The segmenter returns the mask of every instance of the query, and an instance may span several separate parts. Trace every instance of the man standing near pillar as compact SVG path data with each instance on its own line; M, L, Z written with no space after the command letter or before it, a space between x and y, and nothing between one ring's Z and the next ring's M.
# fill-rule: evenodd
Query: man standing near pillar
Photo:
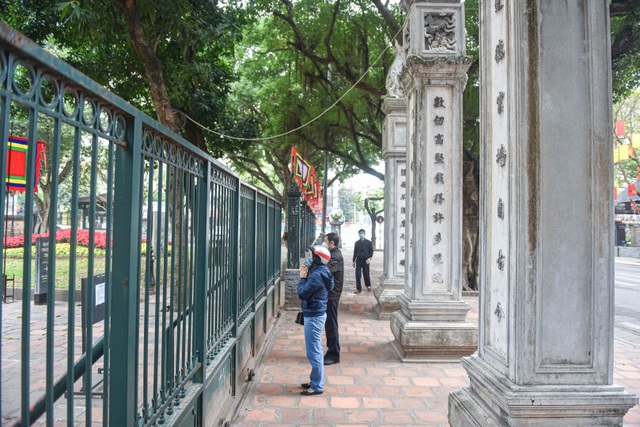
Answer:
M343 286L344 266L343 256L339 248L340 239L337 233L328 233L324 239L324 245L330 250L331 258L327 265L334 279L334 288L329 292L327 308L327 317L325 325L326 340L328 349L324 357L324 365L332 365L340 362L339 328L338 323L338 308Z
M356 270L356 289L355 293L358 294L362 291L361 282L361 276L364 276L365 285L368 291L371 291L371 283L369 273L369 265L374 252L374 250L371 242L365 238L365 230L360 228L359 233L360 239L355 243L353 259L353 266Z

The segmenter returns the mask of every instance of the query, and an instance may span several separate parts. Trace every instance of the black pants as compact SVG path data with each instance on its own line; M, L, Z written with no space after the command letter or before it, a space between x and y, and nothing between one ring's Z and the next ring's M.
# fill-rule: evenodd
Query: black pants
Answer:
M339 300L328 300L327 307L327 317L325 325L326 340L328 349L325 355L325 359L332 360L340 360L340 346L339 341L338 318L338 310Z
M361 276L364 276L365 287L371 287L371 283L369 273L369 264L367 264L365 260L356 259L356 287L358 291L362 291L361 282Z

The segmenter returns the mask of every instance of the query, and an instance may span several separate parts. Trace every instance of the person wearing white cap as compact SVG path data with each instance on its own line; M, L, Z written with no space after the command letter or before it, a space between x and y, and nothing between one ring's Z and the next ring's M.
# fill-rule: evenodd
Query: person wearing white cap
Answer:
M310 375L310 382L301 384L304 390L300 393L304 396L322 394L324 390L324 359L322 343L322 333L326 320L326 315L328 295L334 286L334 278L326 265L331 258L330 251L322 246L312 246L310 250L310 256L300 268L300 278L297 289L297 293L302 302L302 310L304 317L304 330L306 353L312 369Z

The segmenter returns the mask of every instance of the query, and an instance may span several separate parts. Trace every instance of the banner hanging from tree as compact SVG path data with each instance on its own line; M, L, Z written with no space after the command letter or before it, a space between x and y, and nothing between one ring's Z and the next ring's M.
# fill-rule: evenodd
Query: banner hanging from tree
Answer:
M300 154L294 145L291 152L291 162L290 167L293 178L300 188L307 203L313 210L315 212L321 212L323 204L321 184L316 175L315 167Z
M21 193L25 191L27 180L27 164L29 148L28 138L14 136L9 136L7 150L6 179L6 190ZM36 158L34 187L34 191L37 191L41 170L44 166L46 161L46 143L38 140L36 143Z

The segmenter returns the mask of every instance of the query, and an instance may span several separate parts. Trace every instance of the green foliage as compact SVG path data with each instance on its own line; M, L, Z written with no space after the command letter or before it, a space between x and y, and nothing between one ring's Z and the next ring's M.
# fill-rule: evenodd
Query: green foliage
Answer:
M632 93L640 84L640 0L613 0L610 5L611 25L611 36L613 87L613 94L614 102L618 102Z
M221 3L204 0L140 0L135 3L140 16L143 32L160 61L172 108L185 113L208 128L219 128L228 111L226 105L230 82L234 79L233 58L235 43L240 39L242 26L248 20L247 8L234 1ZM74 0L63 2L52 0L22 0L7 2L0 10L0 18L38 43L47 44L58 51L64 51L64 59L76 68L153 117L156 112L145 67L130 43L129 34L123 11L118 5L119 0ZM197 126L190 122L183 128L186 138L197 144L202 140L216 153L236 147L219 138L203 134Z

